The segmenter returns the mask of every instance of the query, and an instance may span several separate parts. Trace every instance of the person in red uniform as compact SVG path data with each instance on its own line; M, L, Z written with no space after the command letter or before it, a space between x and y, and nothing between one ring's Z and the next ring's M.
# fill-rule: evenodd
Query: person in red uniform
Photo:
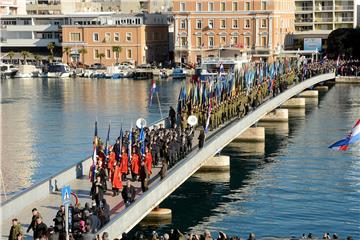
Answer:
M121 163L120 162L122 177L122 181L125 181L126 179L126 177L128 173L128 156L126 152L126 148L123 146L122 148Z
M145 153L145 163L147 167L149 175L153 174L152 173L152 156L148 148L146 146Z
M141 161L139 156L136 151L136 149L134 146L132 153L131 170L132 175L132 179L133 181L137 180L137 178L139 174L141 165Z
M113 196L115 196L119 194L120 188L121 190L123 186L121 178L122 178L121 167L121 163L119 162L115 167L114 173L113 175L112 184Z
M116 163L116 158L115 153L111 147L111 151L109 156L108 169L108 173L109 181L113 182L112 181L114 172Z

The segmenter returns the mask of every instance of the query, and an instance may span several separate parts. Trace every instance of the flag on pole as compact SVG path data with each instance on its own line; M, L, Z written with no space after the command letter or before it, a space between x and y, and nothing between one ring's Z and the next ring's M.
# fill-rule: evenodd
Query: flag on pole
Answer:
M108 158L108 154L109 154L108 150L109 146L109 139L110 135L109 137L110 133L110 123L109 123L107 135L105 146L105 151L106 161Z
M209 102L208 115L206 123L205 132L206 134L208 131L210 121L210 119L212 108L211 99Z
M143 127L141 127L139 138L139 141L141 145L141 155L144 155L145 153L145 133Z
M132 125L129 132L128 140L129 144L128 149L128 157L131 163L132 156L131 153L132 155Z
M354 143L360 142L360 119L359 119L354 126L351 131L346 138L340 140L328 147L332 149L345 151L349 149L349 145L352 144L356 144Z
M152 85L150 91L150 96L149 107L153 106L152 105L152 102L153 96L156 91L156 83L154 79L152 81Z
M119 138L120 150L119 157L121 158L122 151L123 137L122 122L121 124L120 133L119 134Z

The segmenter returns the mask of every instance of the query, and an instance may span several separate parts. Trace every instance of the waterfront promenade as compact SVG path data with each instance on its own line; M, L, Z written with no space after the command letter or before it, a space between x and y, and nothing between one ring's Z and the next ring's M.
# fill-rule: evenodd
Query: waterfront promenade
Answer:
M260 119L267 113L277 107L290 98L298 94L305 89L316 84L327 80L334 79L334 74L330 73L309 79L293 87L274 98L266 102L242 119L233 121L212 133L208 136L208 141L205 145L205 148L199 151L196 149L188 155L188 156L169 171L169 175L161 182L154 178L159 170L158 168L154 169L152 177L153 182L150 186L149 191L144 194L137 194L138 200L125 211L121 211L124 207L120 196L114 198L109 195L105 195L111 207L112 214L110 223L101 230L104 231L109 231L112 237L118 236L122 232L128 231L142 219L149 212L170 194L189 177L200 168L203 163L209 158L215 154L249 127ZM60 194L50 194L49 196L33 203L23 209L16 209L10 217L6 219L2 219L2 232L7 234L10 224L10 218L17 217L23 224L27 224L31 218L31 208L37 207L47 224L51 224L60 204ZM70 184L74 192L78 194L82 207L85 202L90 202L89 189L90 191L90 183L86 175L79 179L73 180ZM217 138L209 136L213 133ZM88 170L84 168L84 173ZM120 212L122 214L115 214Z

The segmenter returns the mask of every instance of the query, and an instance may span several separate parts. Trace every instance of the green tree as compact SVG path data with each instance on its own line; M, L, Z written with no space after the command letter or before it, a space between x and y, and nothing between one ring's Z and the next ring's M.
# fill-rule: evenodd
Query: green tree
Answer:
M98 57L101 65L102 65L102 60L105 56L105 54L103 53L98 53L97 55L97 59Z
M41 55L36 54L33 56L37 64L39 64L42 59L40 56Z
M355 29L351 29L341 28L333 31L329 34L328 38L328 42L326 50L327 57L333 59L337 59L339 55L343 58L351 58L359 59L360 55L360 49L356 40L356 39L360 39L360 30L359 28Z
M116 57L116 62L118 65L119 61L119 57L122 50L122 47L120 46L113 46L112 48L112 52L115 53Z
M66 45L63 49L63 53L66 54L66 59L68 65L69 63L69 55L71 51L71 47L67 46Z
M25 64L26 63L26 59L31 55L31 53L27 51L21 51L20 53L23 58L23 63Z
M51 62L53 62L54 58L54 56L53 55L49 55L48 57L48 61Z
M8 55L9 58L11 63L13 62L13 59L15 55L15 52L11 51L9 51L7 55Z
M53 57L51 58L53 61L54 57L54 53L55 45L53 42L51 42L47 45L47 49L50 51L50 55Z
M84 66L85 64L85 54L87 53L87 49L83 47L79 49L78 52L78 53L82 55L82 62Z

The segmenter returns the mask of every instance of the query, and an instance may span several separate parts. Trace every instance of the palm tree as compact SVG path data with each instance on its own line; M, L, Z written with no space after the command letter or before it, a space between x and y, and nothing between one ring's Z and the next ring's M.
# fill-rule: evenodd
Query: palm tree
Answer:
M87 49L83 47L79 49L78 52L78 53L82 55L82 64L85 65L85 54L87 53Z
M11 51L9 51L7 55L8 55L9 58L11 63L13 62L13 59L15 55L15 52Z
M119 61L119 56L122 50L122 47L120 46L113 46L112 49L113 53L117 54L116 55L116 62L118 65Z
M54 56L53 55L49 55L48 57L48 61L51 62L53 62L54 58Z
M53 57L50 59L54 59L54 52L55 44L52 42L51 42L47 45L47 49L50 51L50 55Z
M102 65L102 58L106 57L105 56L105 54L103 53L99 53L98 55L97 53L97 58L101 59L100 60L100 65Z
M39 64L39 62L40 62L42 58L41 59L40 55L36 54L33 56L37 64Z
M68 65L69 63L69 55L71 51L71 47L67 46L63 48L63 53L67 54L66 55L66 59Z
M20 54L21 54L23 58L24 64L26 64L26 57L27 59L30 55L30 52L26 51L21 51Z

